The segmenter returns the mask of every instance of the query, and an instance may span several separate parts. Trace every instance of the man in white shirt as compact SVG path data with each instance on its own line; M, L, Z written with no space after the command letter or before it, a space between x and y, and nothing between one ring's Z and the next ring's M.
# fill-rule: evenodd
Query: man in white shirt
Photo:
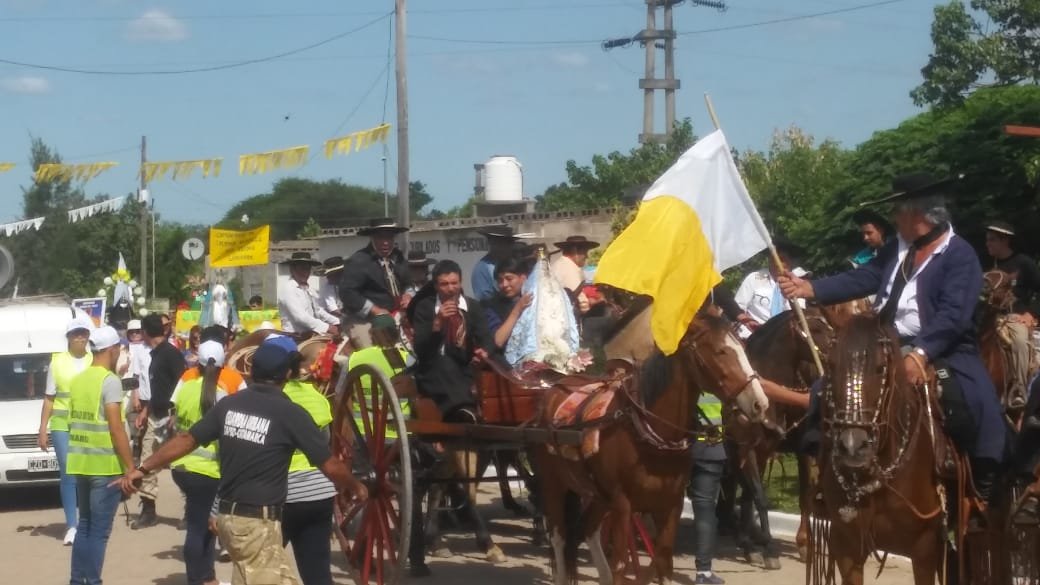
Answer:
M589 251L599 246L598 242L589 240L584 236L577 235L567 237L565 241L553 244L561 250L561 255L551 263L552 274L562 286L576 295L578 302L579 311L583 314L588 312L590 308L590 302L583 291L585 280L584 267L587 261Z
M776 278L781 274L771 258L769 267L752 272L744 280L735 295L735 301L753 322L742 325L739 330L740 336L745 339L750 336L753 329L763 324L771 318L791 308L789 301L782 294ZM776 244L777 252L785 267L795 266L796 251L792 245L784 243ZM790 270L795 275L800 277L807 275L806 271L798 266ZM799 304L804 307L804 301L799 300Z
M339 287L344 268L344 259L339 256L334 256L324 260L320 275L325 277L318 289L318 296L320 307L330 314L339 318L343 317L342 308L342 302L340 298Z
M278 294L278 305L282 323L282 330L288 333L309 333L339 335L339 319L322 308L316 291L311 289L308 282L313 268L322 265L306 252L295 252L284 264L289 264L290 278L280 284Z

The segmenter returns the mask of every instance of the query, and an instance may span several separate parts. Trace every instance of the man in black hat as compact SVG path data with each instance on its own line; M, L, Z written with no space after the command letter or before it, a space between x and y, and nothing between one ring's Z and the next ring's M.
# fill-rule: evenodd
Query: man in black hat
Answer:
M478 231L487 238L489 249L488 253L475 265L471 280L471 293L479 302L493 297L498 292L495 276L495 268L498 263L511 257L514 252L514 244L519 238L515 236L511 227L507 225L489 227Z
M552 274L562 286L572 292L577 298L579 311L583 314L588 312L590 308L590 302L583 290L585 282L584 268L586 264L589 251L598 247L600 243L590 240L582 235L568 236L564 241L553 243L561 252L560 257L553 261L551 265Z
M410 250L407 255L407 259L411 283L406 292L413 297L418 290L429 281L430 267L438 262L434 259L428 258L424 252L416 250Z
M279 286L278 297L278 305L283 331L290 333L303 334L312 333L337 335L339 331L339 318L329 313L322 307L317 294L309 285L312 268L322 265L319 261L314 260L308 252L294 252L289 259L281 263L288 265L290 277Z
M1011 383L1006 396L1006 407L1017 410L1025 406L1031 358L1030 336L1037 323L1037 317L1032 307L1040 292L1040 270L1035 260L1013 249L1015 230L1011 224L1001 221L993 221L986 226L986 249L994 261L993 269L1007 273L1013 281L1014 306L1002 324L1011 343Z
M866 247L850 259L854 266L859 266L871 260L884 245L892 233L889 223L878 213L870 209L861 209L853 213L852 219L859 229L863 242Z
M339 256L333 256L324 261L319 273L324 279L318 289L318 296L321 307L330 314L342 319L342 303L339 292L339 284L342 278L344 266L344 259Z
M982 287L982 269L971 245L953 232L945 200L954 180L938 181L924 172L895 178L892 194L866 205L895 202L894 221L898 238L886 244L874 259L857 269L811 282L788 273L778 279L787 298L815 299L823 304L838 303L877 294L875 303L881 323L895 327L903 346L905 374L914 386L923 383L924 366L934 365L943 383L942 398L946 430L961 450L969 454L977 492L988 499L1004 458L1005 426L994 386L980 357L974 327L973 312Z
M396 328L392 313L407 306L411 297L406 292L410 282L409 269L403 253L396 247L395 240L397 234L409 231L406 227L398 226L390 217L371 220L368 227L358 231L359 235L371 237L369 245L353 254L347 261L340 284L340 295L348 325L348 333L356 349L372 345L371 328Z

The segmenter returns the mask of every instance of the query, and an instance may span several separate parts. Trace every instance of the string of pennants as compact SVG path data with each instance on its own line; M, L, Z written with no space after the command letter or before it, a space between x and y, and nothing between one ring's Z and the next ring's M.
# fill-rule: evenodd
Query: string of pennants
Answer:
M122 208L129 196L121 196L67 211L69 223L74 223L94 216L98 214L117 211ZM0 225L0 234L9 237L30 229L39 230L45 220L43 216Z
M303 145L284 149L239 155L238 175L258 175L280 169L297 168L309 161L310 146ZM139 175L149 182L169 177L176 181L191 178L197 169L203 178L217 177L221 174L223 158L193 160L146 162L141 165ZM53 181L87 181L95 178L105 171L119 164L115 162L93 162L78 164L63 164L47 163L38 166L32 179L38 183ZM330 159L338 155L344 156L367 149L377 143L385 143L388 138L391 124L384 124L325 141L323 150L326 158ZM9 230L23 231L31 227L39 228L42 218L0 225L0 234L12 235ZM14 169L17 164L10 162L0 162L0 174ZM15 227L23 224L27 226L19 228ZM107 201L96 205L105 205Z

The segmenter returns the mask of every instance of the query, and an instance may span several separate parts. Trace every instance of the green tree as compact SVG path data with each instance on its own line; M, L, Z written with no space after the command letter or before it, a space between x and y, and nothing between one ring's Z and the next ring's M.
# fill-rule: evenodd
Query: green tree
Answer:
M934 49L922 72L924 82L910 93L917 105L936 105L946 107L961 103L970 92L982 86L1003 86L1024 83L1036 84L1040 77L1040 37L1035 33L1040 27L1040 4L1034 0L970 0L970 8L961 0L953 0L948 4L935 7L931 35Z
M546 211L555 211L587 209L620 205L625 196L646 188L676 161L696 140L690 119L677 124L668 144L646 144L632 150L627 154L616 151L606 155L594 155L590 165L580 166L573 160L569 160L566 165L567 182L549 187L544 194L537 198L539 208Z
M311 217L306 222L301 230L297 235L297 238L303 239L304 238L309 238L318 236L321 232L321 226Z

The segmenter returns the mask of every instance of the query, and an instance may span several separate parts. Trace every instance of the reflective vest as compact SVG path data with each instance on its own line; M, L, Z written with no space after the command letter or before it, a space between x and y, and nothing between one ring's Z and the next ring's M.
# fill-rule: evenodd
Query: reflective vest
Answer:
M108 423L103 414L102 401L102 385L106 378L111 377L118 380L108 369L98 366L91 366L72 380L69 401L69 448L67 460L67 473L73 475L98 476L111 476L122 475L125 471L114 449ZM120 408L121 418L125 423L125 416Z
M56 392L51 415L48 425L50 431L68 431L69 397L71 381L92 363L92 354L88 352L83 360L78 360L67 351L53 354L50 366L50 370L55 383Z
M710 423L718 428L710 430L717 431L720 437L723 431L723 405L719 398L712 394L708 393L702 393L699 398L697 405L699 410ZM698 441L705 441L709 438L702 436L698 436Z
M202 418L201 401L203 382L203 378L196 378L183 384L178 391L174 405L176 412L176 427L179 432L186 432ZM198 445L192 452L174 461L171 467L217 479L221 478L217 447L217 440L207 446Z
M303 408L311 417L318 428L326 429L333 419L329 400L315 388L314 384L297 380L288 380L283 389L284 394L293 402ZM317 469L300 450L296 450L292 456L289 471L293 472L313 470Z
M390 378L400 372L392 367L386 357L382 348L374 346L355 351L349 355L348 369L364 364L370 365L383 372ZM371 396L371 376L363 376L360 381L360 385L366 398L366 407L371 418L372 401ZM360 405L354 400L352 408L357 427L364 434L364 425L362 421ZM385 437L389 439L397 438L396 428L389 418L393 413L387 413L388 419L388 424L386 428ZM407 400L400 400L399 404L405 419L409 419L410 411L410 406ZM405 350L401 349L402 362L408 355Z

